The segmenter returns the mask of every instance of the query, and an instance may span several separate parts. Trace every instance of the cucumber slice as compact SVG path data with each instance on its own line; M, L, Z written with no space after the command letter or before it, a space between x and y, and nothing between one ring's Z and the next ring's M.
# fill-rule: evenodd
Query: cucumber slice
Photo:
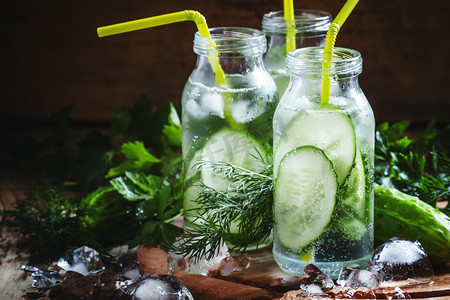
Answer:
M362 239L362 238L366 233L369 227L368 227L366 223L356 218L342 218L337 222L339 230L345 234L350 241L358 241Z
M209 138L202 149L195 153L192 160L189 165L186 174L191 177L197 173L197 164L203 162L228 162L234 165L242 167L249 170L259 172L262 167L260 159L266 157L266 152L262 146L252 137L244 133L227 128L221 130ZM212 167L208 167L208 165L204 165L201 169L199 180L209 187L219 190L226 190L228 187L228 182L224 177L222 173L215 173ZM200 191L198 187L187 187L184 198L184 206L193 209L200 207L193 201L197 198L196 194ZM230 233L238 233L238 223L236 222L231 225ZM195 212L190 213L195 215ZM186 215L189 217L189 213Z
M252 137L238 131L228 129L224 129L211 136L201 151L198 157L201 161L210 162L228 162L234 165L239 166L252 171L257 171L261 170L260 157L265 157L265 149L254 139ZM201 177L201 181L208 186L220 190L225 190L228 185L228 181L224 178L222 174L215 174L211 167L206 166L202 168Z
M361 153L360 149L357 149L354 166L351 171L349 176L341 188L341 192L340 203L343 211L349 216L356 217L362 220L366 220L366 184L365 171Z
M330 222L335 205L338 185L337 176L333 168L333 164L328 158L322 150L312 146L302 146L287 153L281 160L277 178L275 182L274 193L274 211L275 229L280 243L285 247L297 251L307 246L318 238Z
M281 160L286 153L298 147L306 145L311 145L323 150L328 158L332 161L333 165L338 177L339 184L343 183L353 165L356 151L355 134L353 124L349 115L339 108L331 106L327 106L322 108L314 110L302 112L296 117L293 120L288 127L285 134L280 140L276 148L274 155L274 175L278 174L278 168Z

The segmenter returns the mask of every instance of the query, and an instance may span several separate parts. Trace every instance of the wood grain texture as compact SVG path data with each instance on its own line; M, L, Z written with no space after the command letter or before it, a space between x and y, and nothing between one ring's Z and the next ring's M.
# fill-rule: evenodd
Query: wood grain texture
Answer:
M196 30L194 23L181 23L100 39L96 35L96 27L119 22L187 9L198 10L206 16L210 27L225 26L238 26L260 28L263 14L270 11L282 9L282 1L256 0L194 0L186 1L172 0L160 1L152 0L40 1L24 0L3 2L0 14L0 31L2 38L0 52L2 72L1 79L0 117L2 121L46 120L52 112L66 104L75 104L73 118L77 121L99 122L109 120L114 112L122 106L131 106L141 92L147 93L153 102L171 101L179 102L183 87L196 61L196 56L192 50L193 35ZM446 71L450 68L448 54L450 29L448 19L450 0L435 0L424 6L424 1L398 0L386 1L366 0L359 3L339 34L336 45L352 48L361 52L364 60L363 73L360 77L360 83L375 112L377 121L408 119L418 122L426 122L439 112L442 121L449 121L450 100L448 95L449 77ZM297 0L294 7L326 10L335 16L345 1L323 0L309 1Z

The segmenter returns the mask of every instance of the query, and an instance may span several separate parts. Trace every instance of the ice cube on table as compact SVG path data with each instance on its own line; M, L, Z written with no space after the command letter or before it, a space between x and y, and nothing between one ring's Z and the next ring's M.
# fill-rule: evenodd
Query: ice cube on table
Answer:
M385 243L376 248L373 257L369 262L368 270L383 276L384 280L399 279L433 276L434 274L431 264L425 251L419 242L395 237L390 239Z
M328 295L324 293L324 289L328 289L333 288L334 284L331 278L314 265L310 264L305 267L302 278L300 284L300 293L301 297L305 298L314 297L328 297Z
M36 267L32 266L22 265L21 270L32 274L32 278L33 276L32 287L43 289L49 288L61 285L63 278L59 273L54 271L42 270Z
M378 288L382 281L381 277L367 270L353 269L354 268L343 267L341 270L336 283L343 287L350 287L354 288L363 287L368 287L372 289Z
M136 283L132 286L128 287L133 289L132 293L133 299L138 300L193 300L194 298L190 292L176 277L169 275L146 274Z
M305 267L303 274L302 283L304 285L314 284L324 289L328 289L333 287L334 283L330 276L324 273L318 268L314 265L310 264Z
M84 246L77 249L68 252L64 257L60 258L57 264L59 267L67 271L73 271L84 275L96 273L105 269L105 268L100 258L99 253L95 250L86 246Z
M248 256L244 255L239 255L241 256L229 256L222 259L219 265L215 269L209 270L208 275L209 276L213 277L222 276L228 276L235 271L240 271L246 269L250 266L250 259Z
M228 248L222 239L221 245L218 251L214 257L209 260L202 258L198 261L196 261L188 256L184 257L182 255L171 252L168 253L169 270L169 274L173 274L176 270L183 270L189 273L195 274L199 274L207 276L209 271L219 268L221 264L222 260L230 256ZM183 240L177 240L174 245L175 247L185 241ZM204 253L208 253L211 245L206 245Z

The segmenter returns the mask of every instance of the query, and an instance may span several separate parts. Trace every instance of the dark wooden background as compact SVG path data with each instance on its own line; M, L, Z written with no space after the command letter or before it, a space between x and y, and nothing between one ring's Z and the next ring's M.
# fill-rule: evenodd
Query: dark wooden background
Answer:
M131 106L141 93L146 93L153 102L173 101L179 103L183 86L195 63L196 57L192 50L192 40L196 29L193 22L185 22L101 39L96 36L96 27L187 9L197 10L204 14L210 27L225 26L238 26L260 28L263 14L270 11L283 9L281 0L114 0L29 0L13 1L2 1L0 12L1 68L0 120L8 124L45 122L51 113L67 104L74 104L73 119L78 122L99 123L108 121L116 110L123 106ZM360 83L373 108L378 122L408 119L420 124L426 123L437 114L442 122L450 122L449 75L450 0L421 1L413 0L361 0L339 34L336 45L352 48L361 51L364 61ZM345 0L295 0L294 7L327 10L335 17Z

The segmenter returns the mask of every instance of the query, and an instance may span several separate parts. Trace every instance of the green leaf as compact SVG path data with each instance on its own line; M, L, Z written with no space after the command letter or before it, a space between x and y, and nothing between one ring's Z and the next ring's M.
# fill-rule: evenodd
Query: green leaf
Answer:
M181 147L181 133L182 129L180 120L177 112L175 108L171 102L170 105L170 111L168 119L169 123L169 125L164 125L163 129L163 133L165 138L165 143L170 146L174 146Z
M379 130L381 131L381 129L385 129L383 133L389 140L394 140L402 137L403 136L405 131L409 126L411 122L406 120L404 120L399 122L395 123L389 127L381 126Z
M172 224L154 221L151 221L144 224L140 229L136 235L135 239L129 243L129 247L133 247L139 245L149 246L150 245L157 246L161 246L167 249L169 245L172 245L176 238L182 234L182 229Z
M138 225L136 218L136 203L128 201L111 186L101 187L91 193L80 201L80 206L87 213L79 216L86 226L89 231L94 233L98 241L105 245L113 245L127 241L133 237L137 229Z
M125 176L121 176L110 180L111 185L115 188L115 190L128 200L131 201L146 200L150 200L154 199L161 185L161 178L157 176L153 175L145 176L143 173L139 172L134 173L130 172L126 172Z
M134 170L147 171L150 167L159 162L159 159L154 156L147 151L143 143L139 141L129 142L122 145L122 152L128 160L113 168L111 168L106 176L108 178L117 176L123 174L124 172Z
M407 148L409 147L409 146L412 142L412 140L405 136L405 137L402 138L396 141L395 142L394 144L396 149L398 149L398 151L403 151Z

